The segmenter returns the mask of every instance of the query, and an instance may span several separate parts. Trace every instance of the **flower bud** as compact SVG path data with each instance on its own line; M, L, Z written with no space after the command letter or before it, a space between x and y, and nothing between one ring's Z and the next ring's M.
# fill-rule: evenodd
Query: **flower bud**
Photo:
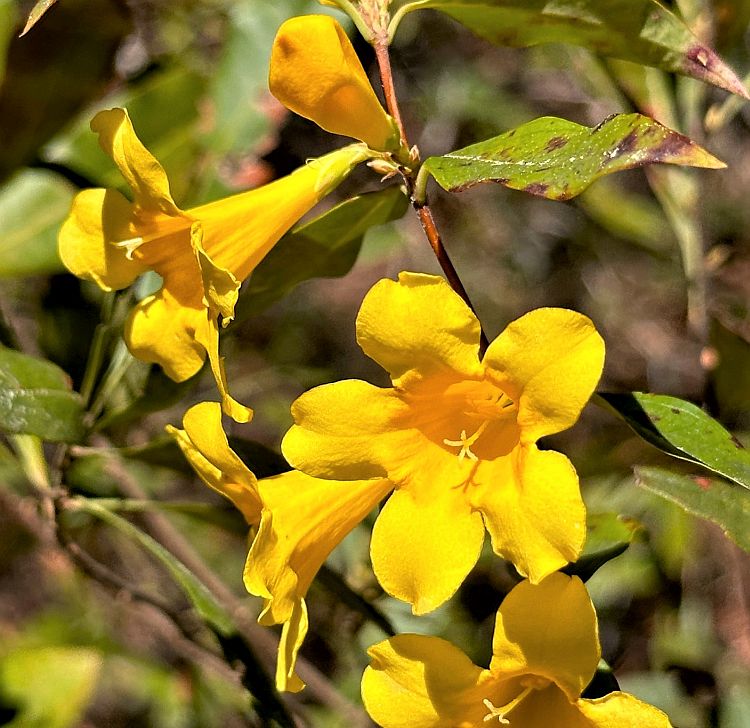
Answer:
M399 144L399 135L394 121L385 111L377 98L351 43L341 25L332 17L320 15L292 17L281 26L275 38L271 57L269 83L272 94L288 108L298 114L313 121L327 131L361 140L371 148L380 151L395 151Z

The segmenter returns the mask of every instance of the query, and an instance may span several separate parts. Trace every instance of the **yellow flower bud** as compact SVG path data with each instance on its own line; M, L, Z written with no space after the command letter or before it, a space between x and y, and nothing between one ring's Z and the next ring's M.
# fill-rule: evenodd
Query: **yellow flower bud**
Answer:
M345 32L339 23L329 16L310 15L291 18L280 27L273 45L270 67L269 84L272 94L287 107L298 114L313 121L327 131L361 140L371 148L380 151L395 151L399 144L398 131L393 120L383 109Z

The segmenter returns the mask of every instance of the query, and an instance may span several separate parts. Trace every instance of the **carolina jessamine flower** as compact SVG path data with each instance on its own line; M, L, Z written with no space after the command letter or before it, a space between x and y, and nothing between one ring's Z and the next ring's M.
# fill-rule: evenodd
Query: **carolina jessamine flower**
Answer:
M362 695L368 713L382 728L477 728L502 724L522 728L671 728L667 715L624 692L614 692L597 699L582 699L581 694L595 673L600 656L596 614L582 581L556 572L536 586L527 581L516 586L503 601L496 618L492 659L488 670L476 666L461 650L445 640L430 636L400 635L370 647L371 663L362 677Z
M297 469L315 477L342 480L386 477L396 489L377 518L372 536L371 555L375 573L386 592L412 604L415 614L429 612L451 596L477 561L487 527L496 553L512 561L520 572L536 583L579 555L585 538L585 512L574 468L564 455L536 448L536 440L572 426L601 376L605 346L589 319L569 310L549 308L532 311L509 325L479 359L480 326L475 316L441 277L403 272L397 282L382 279L366 295L357 319L357 339L364 352L390 372L393 388L379 388L357 379L320 386L302 395L291 407L295 422L281 444L285 457Z
M189 462L207 485L231 500L242 513L255 536L246 565L244 579L249 592L266 600L258 621L263 625L283 624L276 673L276 685L279 690L296 692L305 686L295 672L297 654L309 628L305 596L314 577L332 550L373 508L390 491L391 485L383 480L341 483L319 480L295 471L259 480L231 449L221 425L221 409L218 403L204 402L190 408L183 418L183 430L168 426L167 430L174 436Z
M348 175L355 165L369 157L364 145L352 145L311 161L288 176L260 188L183 211L173 202L164 170L138 139L126 110L117 108L98 113L90 123L104 151L111 156L132 190L132 202L113 189L85 189L77 195L59 236L59 252L65 266L76 275L96 282L103 290L123 289L148 268L157 272L164 280L160 290L137 304L126 323L125 338L130 351L139 359L160 364L170 378L181 382L200 370L207 353L228 414L240 421L248 420L248 410L229 397L218 347L219 315L224 326L232 319L239 286L276 242L301 217Z
M393 119L383 109L344 30L334 18L321 15L292 17L281 25L277 33L272 50L269 78L270 92L288 108L306 118L310 119L329 132L359 139L376 151L396 151L399 147L399 133Z

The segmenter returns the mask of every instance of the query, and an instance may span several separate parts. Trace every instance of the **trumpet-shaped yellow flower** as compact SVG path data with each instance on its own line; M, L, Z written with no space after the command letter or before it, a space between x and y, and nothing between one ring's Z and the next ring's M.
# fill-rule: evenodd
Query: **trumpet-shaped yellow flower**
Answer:
M219 316L225 326L232 318L240 282L247 277L283 234L369 155L363 145L353 145L316 159L289 175L266 186L184 211L178 208L171 197L167 177L161 165L138 140L126 110L117 108L97 113L91 124L104 151L112 157L132 190L132 202L115 190L87 189L78 194L59 234L59 253L65 265L75 275L95 282L106 291L126 287L140 274L151 268L164 279L161 289L138 304L129 317L125 332L126 343L135 357L160 364L170 378L181 382L200 370L207 353L228 414L241 421L248 420L249 411L229 396L218 348Z
M394 121L383 109L345 32L338 22L329 16L310 15L290 18L278 30L273 46L270 65L269 86L272 94L288 108L300 115L313 121L327 131L361 140L376 151L396 151L399 146L399 133Z
M392 488L386 480L341 483L316 479L294 471L258 481L230 447L221 425L221 409L218 403L204 402L190 408L183 419L183 430L172 427L166 428L176 439L189 462L207 485L231 500L242 513L253 530L259 526L247 560L244 579L248 592L264 598L265 602L259 621L263 625L283 624L276 674L276 686L280 690L297 692L305 685L295 673L297 655L308 629L305 595L314 577L332 550L373 508Z
M362 694L367 712L382 728L477 728L506 725L516 728L671 728L667 715L624 692L615 692L594 700L580 698L581 693L595 673L600 656L597 622L594 609L582 581L556 572L536 586L527 581L516 586L503 601L496 618L492 658L489 669L481 669L453 644L432 636L400 635L370 647L371 663L362 677Z
M480 326L475 316L441 277L403 272L398 281L382 280L366 295L357 319L357 339L364 352L390 372L393 388L379 388L357 379L320 386L302 395L291 407L295 422L281 444L285 457L297 469L314 477L348 480L386 477L396 488L376 520L370 551L375 574L387 592L412 604L415 614L429 612L451 596L477 561L487 527L496 553L512 561L520 572L535 583L579 556L585 537L585 512L574 467L562 454L537 449L536 439L571 427L594 389L603 368L604 346L592 323L583 315L563 309L538 309L510 324L479 359Z

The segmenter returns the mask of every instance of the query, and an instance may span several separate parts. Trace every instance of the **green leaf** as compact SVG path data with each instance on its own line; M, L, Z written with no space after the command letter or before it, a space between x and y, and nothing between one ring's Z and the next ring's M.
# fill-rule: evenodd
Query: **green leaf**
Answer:
M3 234L0 240L0 277L48 274L65 270L57 253L57 235L59 228L69 211L74 191L72 187L57 175L48 171L27 169L20 172L0 188L0 217L3 221Z
M9 728L70 728L78 724L92 696L102 665L102 658L99 652L86 648L62 646L45 646L29 648L19 648L6 655L0 663L0 690L4 703L16 708L18 712L13 720L2 724Z
M20 35L23 36L31 30L31 29L41 18L58 0L38 0L38 1L31 10L24 28Z
M719 525L727 536L743 549L750 552L750 493L736 485L720 479L677 474L664 469L651 467L636 467L635 472L637 485L678 505L691 514L707 519Z
M577 562L570 564L562 570L569 575L575 575L586 581L604 564L625 552L629 546L643 530L641 524L632 519L622 517L612 513L602 513L600 514L589 514L587 518L587 538L583 552Z
M719 423L693 404L671 396L635 392L626 394L599 394L598 398L602 400L621 417L642 438L669 455L700 465L750 489L750 452L729 432Z
M611 173L655 163L664 163L718 169L725 165L687 137L665 127L654 120L640 114L614 115L592 128L554 117L539 118L501 135L441 156L428 158L423 166L446 191L458 192L484 182L495 182L507 187L550 199L567 200L579 194L598 178Z
M655 0L397 0L391 11L397 16L414 10L432 8L446 13L482 37L495 44L516 47L526 47L546 43L568 43L589 49L601 55L627 60L692 77L746 97L747 92L735 73L713 51L694 36L682 20Z
M282 238L254 271L238 302L235 320L241 321L263 310L288 293L303 281L316 277L339 277L349 272L356 260L365 234L369 228L400 218L406 211L407 199L399 187L392 186L384 190L360 195L341 203L322 215L290 232Z
M0 430L15 434L31 434L50 441L76 442L83 438L84 432L83 418L84 406L81 396L70 389L70 380L64 371L50 362L25 355L0 346Z
M138 543L164 566L184 592L200 616L222 635L229 636L236 631L231 615L219 603L204 584L178 559L149 535L145 533L128 521L94 501L81 498L74 498L69 501L71 508L91 515L105 522Z

